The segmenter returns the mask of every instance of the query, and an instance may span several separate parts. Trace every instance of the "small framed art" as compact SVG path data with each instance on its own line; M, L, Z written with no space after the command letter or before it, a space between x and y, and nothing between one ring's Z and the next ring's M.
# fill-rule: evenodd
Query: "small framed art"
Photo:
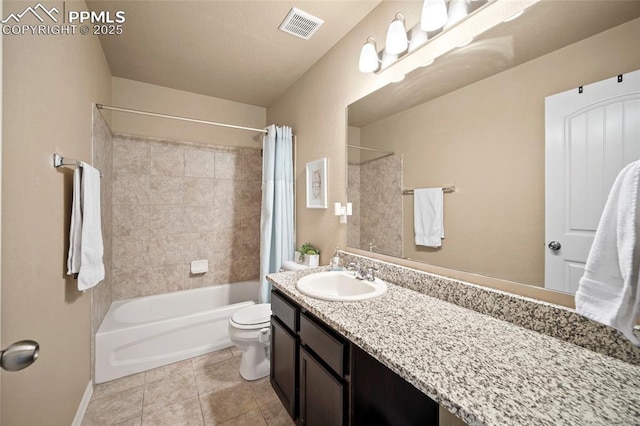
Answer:
M327 208L327 157L321 159L306 163L306 208Z

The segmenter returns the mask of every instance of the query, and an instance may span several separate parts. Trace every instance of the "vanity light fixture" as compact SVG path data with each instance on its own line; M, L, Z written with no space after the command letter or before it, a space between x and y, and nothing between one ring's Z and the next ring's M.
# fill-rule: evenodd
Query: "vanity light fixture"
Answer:
M334 205L334 213L335 215L340 217L340 223L342 224L346 224L347 222L347 216L351 216L352 214L352 203L348 202L344 205L343 204L339 202L335 202Z
M433 64L434 63L434 59L431 59L427 61L420 65L420 67L427 67Z
M372 37L368 37L366 42L363 46L361 50L359 62L359 70L364 73L370 73L375 71L379 68L380 64L380 60L378 54L375 39Z
M444 27L448 19L448 14L445 0L424 0L421 18L421 28L425 31L434 31Z
M464 47L468 45L473 42L473 37L471 37L469 38L464 40L456 44L456 47L459 48Z
M401 12L397 12L387 30L384 49L378 52L375 39L370 36L362 47L359 59L359 70L364 73L380 73L407 55L419 49L435 37L451 28L484 6L496 0L423 0L421 21L413 27L407 31L405 24L405 15ZM471 43L474 39L469 39L454 45L450 45L449 50ZM388 81L400 81L396 78ZM439 56L447 53L441 52Z
M518 18L524 14L525 10L524 8L523 10L521 10L510 17L504 20L503 22L509 22L514 20Z
M394 19L388 28L387 33L385 50L391 54L399 54L405 52L407 49L409 44L405 24L405 17L401 12L397 12Z

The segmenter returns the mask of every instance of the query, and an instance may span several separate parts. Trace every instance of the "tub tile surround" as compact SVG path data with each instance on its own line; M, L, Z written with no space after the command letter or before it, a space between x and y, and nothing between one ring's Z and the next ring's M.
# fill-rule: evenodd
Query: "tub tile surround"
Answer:
M198 357L97 385L84 417L83 426L127 425L198 425L251 426L260 425L277 426L294 425L270 385L268 377L255 381L249 382L241 378L238 372L240 352L229 348Z
M387 293L380 298L356 303L327 302L304 296L295 289L295 283L300 277L326 268L268 275L275 287L294 299L313 314L369 353L445 408L470 425L522 425L635 424L638 420L637 408L640 404L640 366L595 352L542 333L447 302L428 294L424 288L447 285L448 280L418 271L343 253L344 260L376 265L382 278L391 282ZM576 325L564 316L547 328ZM498 293L499 297L493 301L484 300L479 306L501 305L504 296ZM517 318L528 315L516 314L525 305L508 307ZM490 297L482 294L479 287L475 299ZM461 289L450 288L444 294L449 294ZM545 313L554 306L543 304ZM407 284L394 285L392 278ZM459 281L456 285L467 285Z
M403 184L402 169L403 159L401 153L387 157L371 160L358 164L348 164L348 197L357 213L349 219L348 236L351 242L356 242L353 246L368 249L369 245L375 245L374 251L394 256L401 256L403 244L403 229L401 220L393 222L382 220L382 218L403 216L403 201L402 197Z
M167 140L116 133L113 137L113 299L117 300L253 279L259 275L259 255L255 248L258 244L261 196L261 172L262 160L259 150ZM197 275L189 274L189 262L206 258L209 262L209 272Z

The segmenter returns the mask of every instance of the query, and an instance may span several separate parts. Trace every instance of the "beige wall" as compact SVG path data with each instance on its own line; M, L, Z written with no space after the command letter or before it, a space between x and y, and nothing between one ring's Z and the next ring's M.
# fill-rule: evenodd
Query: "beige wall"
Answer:
M396 115L364 127L361 132L362 145L404 153L404 183L407 188L456 185L456 194L445 194L445 238L440 249L431 249L413 244L413 198L404 197L404 256L436 265L532 285L544 286L544 98L553 94L640 68L640 57L637 53L637 41L640 37L640 19L580 42Z
M324 157L328 157L328 204L346 201L346 161L345 146L347 134L346 113L347 105L387 83L388 75L364 75L358 71L358 59L360 50L369 35L374 35L377 39L382 40L391 19L397 11L401 10L411 17L420 16L421 2L382 2L349 33L294 84L267 110L267 121L293 126L298 142L296 189L297 206L296 221L297 245L309 241L321 249L321 263L327 263L337 245L344 249L347 238L346 225L339 225L339 218L333 215L333 209L305 209L305 163ZM414 20L408 26L413 25L418 21Z
M360 74L356 67L359 51L367 35L381 36L388 25L388 19L396 10L404 10L397 2L387 3L383 2L318 62L275 103L268 110L267 120L292 125L298 136L297 200L304 200L304 163L325 156L329 157L329 202L345 200L345 149L346 135L345 110L347 105L384 84L384 73L378 76ZM565 62L573 67L572 73L563 73L548 62L567 53L559 52L525 67L526 71L514 70L510 80L511 90L528 97L532 91L554 93L640 67L633 43L619 44L613 41L623 33L637 34L640 21L636 20L609 32L597 40L576 45ZM346 230L328 210L308 210L299 202L297 212L297 239L316 243L325 253L336 245L345 246ZM543 126L533 131L525 130L515 143L510 143L504 138L513 138L514 128L501 131L502 145L513 152L522 144L531 146L537 140L544 147ZM484 120L478 112L486 107L482 97L472 102L483 107L460 115L471 125ZM543 173L541 151L537 149L535 158L527 159L526 166L539 176ZM504 111L516 122L522 119L526 109L514 112ZM530 186L530 178L521 174L515 177L520 185ZM487 173L500 173L495 163L487 164ZM537 204L533 208L539 207L541 181L536 179ZM457 156L456 161L472 161L474 156L465 154ZM542 240L541 234L531 231L525 238ZM449 176L445 176L437 184L457 183ZM539 264L542 251L537 247L534 260ZM522 241L511 241L506 245L507 251L512 244L520 244ZM534 115L538 116L544 104L540 103ZM491 197L502 196L506 194L493 192ZM448 136L460 135L452 130ZM525 83L524 78L530 78L534 81ZM479 82L479 87L492 82ZM461 95L453 93L448 99ZM478 91L481 97L488 92ZM508 192L508 197L519 196ZM449 195L447 201L458 195ZM496 265L489 265L490 271Z
M265 108L187 92L126 79L113 77L112 104L119 107L199 119L261 129L266 127L266 112ZM116 132L203 143L254 148L259 147L262 140L262 135L254 132L172 120L118 112L112 112L112 131Z
M41 346L40 357L34 365L18 373L2 373L2 423L6 425L70 425L90 378L90 294L77 292L75 281L65 276L65 265L70 212L71 168L53 169L52 152L91 162L92 101L110 103L111 79L109 69L97 38L90 36L21 36L4 36L3 68L4 104L3 112L2 239L2 343L25 339L38 340ZM26 2L4 2L4 13L22 12ZM68 2L67 8L86 9L85 3Z

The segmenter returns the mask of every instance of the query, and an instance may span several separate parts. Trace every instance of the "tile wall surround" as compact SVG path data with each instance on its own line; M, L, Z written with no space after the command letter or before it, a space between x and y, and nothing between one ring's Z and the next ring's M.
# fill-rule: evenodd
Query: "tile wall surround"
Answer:
M640 365L640 348L634 346L623 336L615 330L579 315L572 309L453 279L346 252L340 251L344 263L357 262L365 266L373 266L378 269L377 276L389 282L496 318L583 347L592 351L616 358L634 365Z
M349 184L353 183L353 193L350 185L348 189L348 199L354 203L354 216L350 217L348 236L351 240L359 242L352 247L359 247L363 250L369 250L370 244L374 245L373 251L392 256L401 257L403 244L403 207L402 192L403 188L402 163L402 153L368 161L355 165L349 164L348 169ZM359 177L353 176L359 172ZM398 218L390 221L389 218ZM357 230L351 231L356 226Z
M259 246L262 160L260 150L168 140L116 133L113 138L113 222L112 227L113 249L113 299L117 300L255 279L259 276ZM199 275L190 274L190 261L206 258L209 262L209 272Z
M105 277L103 281L91 290L91 371L93 376L95 361L95 335L112 302L112 235L112 218L111 214L112 184L113 136L100 111L94 105L93 110L92 145L93 149L92 165L102 172L101 185L101 208L102 230L104 248L103 255L103 261L105 268Z
M360 213L361 209L360 200L361 197L360 192L360 164L349 162L347 169L347 201L352 203L352 207L354 214L348 218L347 235L347 247L361 247L360 242Z

